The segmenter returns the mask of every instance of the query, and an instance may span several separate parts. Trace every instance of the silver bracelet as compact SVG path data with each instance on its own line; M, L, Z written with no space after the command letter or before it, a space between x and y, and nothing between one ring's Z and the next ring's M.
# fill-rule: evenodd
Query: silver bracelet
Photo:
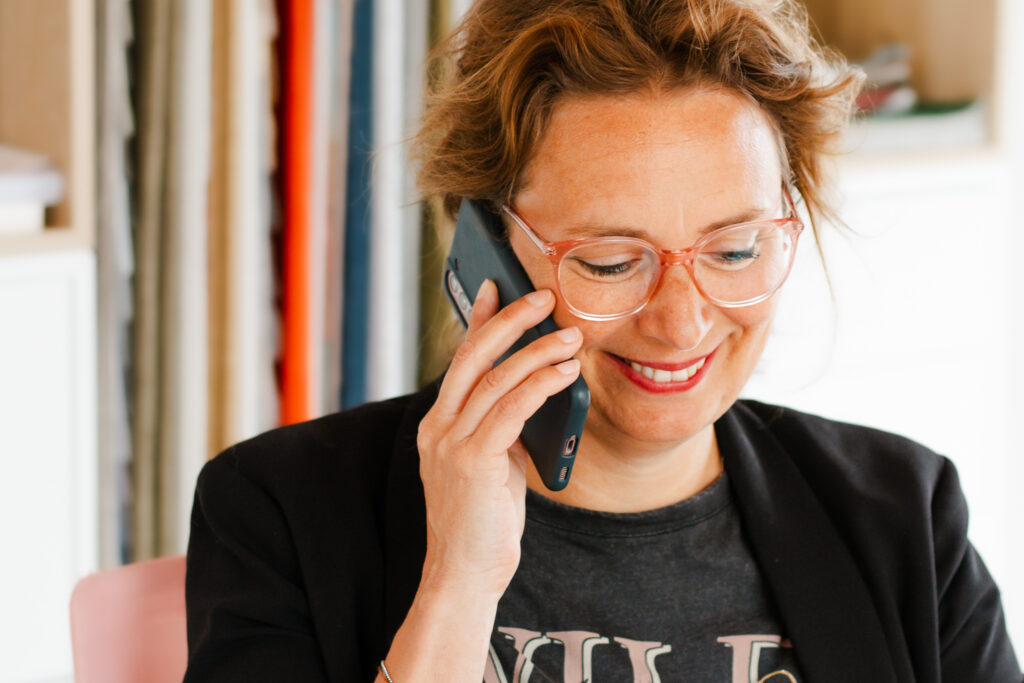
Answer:
M386 667L384 660L382 659L379 664L379 671L383 676L388 683L394 683Z

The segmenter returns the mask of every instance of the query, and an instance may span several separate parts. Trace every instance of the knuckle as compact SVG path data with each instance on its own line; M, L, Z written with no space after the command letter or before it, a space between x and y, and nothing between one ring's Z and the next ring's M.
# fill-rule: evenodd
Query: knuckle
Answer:
M433 446L435 440L433 436L433 432L430 426L425 424L427 420L425 419L419 425L417 436L417 447L420 453L429 452Z
M531 386L535 387L538 398L538 405L554 392L560 390L564 384L565 375L558 370L553 366L546 366L532 378Z
M453 358L453 362L460 363L470 360L477 352L477 345L471 338L467 337L457 348Z
M517 317L517 312L520 307L514 306L507 306L499 311L494 317L502 324L514 324Z
M495 411L498 417L502 419L509 419L518 418L522 405L521 399L515 394L507 394L495 404Z
M437 453L441 453L442 454L450 451L448 439L443 435L440 439L436 440L433 444Z
M485 386L485 388L493 391L500 390L504 383L506 372L500 369L503 366L499 366L484 374L482 380Z

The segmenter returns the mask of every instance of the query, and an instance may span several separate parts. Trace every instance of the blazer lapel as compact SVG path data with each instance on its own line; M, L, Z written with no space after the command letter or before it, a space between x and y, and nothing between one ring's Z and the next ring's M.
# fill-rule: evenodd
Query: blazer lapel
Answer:
M717 439L749 539L789 635L802 670L810 681L871 681L875 683L896 683L897 679L883 630L870 594L854 560L809 485L786 452L757 416L737 403L715 425Z

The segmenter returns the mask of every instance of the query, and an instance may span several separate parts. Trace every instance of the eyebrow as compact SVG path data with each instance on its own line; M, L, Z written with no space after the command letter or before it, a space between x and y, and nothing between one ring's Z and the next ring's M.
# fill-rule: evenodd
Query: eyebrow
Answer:
M646 230L627 227L576 225L566 229L567 239L576 239L596 237L629 237L650 241L650 235ZM768 209L750 209L750 210L723 220L707 225L698 232L698 236L702 236L717 229L733 225L754 221L768 212Z

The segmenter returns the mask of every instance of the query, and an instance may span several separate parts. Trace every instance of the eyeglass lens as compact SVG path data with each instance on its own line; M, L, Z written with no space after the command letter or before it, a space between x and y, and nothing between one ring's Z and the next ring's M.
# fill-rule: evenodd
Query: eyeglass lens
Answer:
M656 289L661 271L659 256L653 249L640 243L611 238L588 243L575 248L565 254L559 266L559 282L562 294L568 303L582 313L600 316L617 315L637 310ZM693 263L693 274L701 290L711 299L723 304L739 304L751 301L770 293L780 286L788 273L794 252L792 239L786 231L772 223L736 226L718 231L696 252Z

